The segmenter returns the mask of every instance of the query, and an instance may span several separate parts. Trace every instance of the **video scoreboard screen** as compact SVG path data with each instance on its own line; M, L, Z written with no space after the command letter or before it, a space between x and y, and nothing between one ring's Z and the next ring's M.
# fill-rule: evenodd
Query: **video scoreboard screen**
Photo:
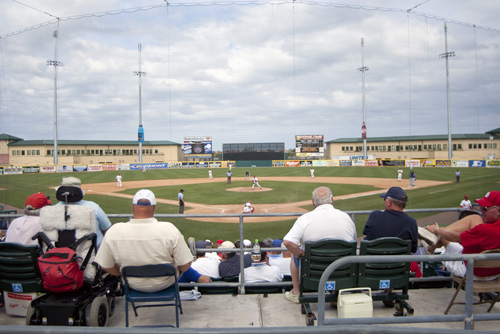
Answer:
M296 155L299 157L324 157L324 135L295 135L296 143Z
M212 158L212 137L208 136L192 136L190 137L185 137L184 140L183 151L184 149L184 156L187 158Z

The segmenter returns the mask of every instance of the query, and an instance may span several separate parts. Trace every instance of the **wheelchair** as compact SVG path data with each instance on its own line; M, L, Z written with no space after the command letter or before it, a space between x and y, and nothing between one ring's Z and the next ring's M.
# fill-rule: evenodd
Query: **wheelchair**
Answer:
M80 259L80 269L84 271L84 279L83 286L75 291L59 293L49 291L33 300L27 310L26 325L71 326L83 326L106 327L109 317L113 315L115 297L124 295L123 289L120 277L110 275L103 271L98 264L92 261L96 252L96 226L94 209L88 206L76 205L68 205L68 203L77 202L84 198L81 188L60 186L57 190L56 196L58 200L65 203L64 205L49 206L42 208L40 215L40 221L43 231L32 237L38 239L40 246L45 251L53 247L69 247L74 249ZM83 259L89 255L88 259Z

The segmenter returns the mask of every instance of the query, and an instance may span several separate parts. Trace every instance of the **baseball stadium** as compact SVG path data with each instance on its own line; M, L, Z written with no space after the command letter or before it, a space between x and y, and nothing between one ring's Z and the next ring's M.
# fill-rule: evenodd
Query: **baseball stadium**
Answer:
M4 296L0 314L0 332L160 333L166 330L138 326L170 327L171 333L332 333L434 333L467 333L474 329L487 333L497 331L500 323L500 276L477 281L476 269L500 270L500 250L485 242L481 251L446 254L447 227L468 214L488 226L497 206L483 200L499 189L500 177L499 51L498 6L495 2L359 0L343 4L332 1L158 1L152 5L145 0L121 1L74 0L69 7L65 1L14 0L0 3L0 129L0 290ZM179 279L187 270L166 262L173 284L160 291L136 291L117 261L112 269L93 259L103 247L91 233L77 240L79 211L61 196L63 177L81 180L81 199L97 203L117 229L134 218L137 206L149 206L159 222L171 222L185 256L194 261L202 249L195 241L208 245L230 241L228 249L209 250L221 263L239 253L239 274L228 277L207 277L208 282ZM357 234L350 240L315 240L291 248L283 240L299 219L316 210L313 192L321 186L331 189L334 208L348 214ZM27 198L41 192L51 201L41 212L64 207L64 216L58 217L46 241L41 234L28 255L22 245L4 241L10 223L28 211ZM385 208L389 188L402 188L406 205L402 208L418 231L412 240L384 237L379 240L362 240L370 215ZM51 270L65 274L61 268L39 272L45 254L69 246L82 278L90 266L93 276L66 294L47 287L44 275ZM270 255L273 247L282 256L293 249L288 272L279 282L245 282L245 267L269 266L262 254ZM153 307L137 313L133 300L144 302L167 300L169 309ZM152 190L156 202L138 203L134 196L142 189ZM466 272L460 277L443 267L444 261L460 263ZM140 277L157 278L149 265L129 269ZM35 280L37 290L19 282L29 276ZM470 210L459 207L466 196L473 202ZM259 247L233 246L244 239ZM94 229L96 211L86 210L88 216ZM431 243L419 233L421 227L431 235ZM129 258L143 253L128 248ZM87 246L89 257L77 253Z

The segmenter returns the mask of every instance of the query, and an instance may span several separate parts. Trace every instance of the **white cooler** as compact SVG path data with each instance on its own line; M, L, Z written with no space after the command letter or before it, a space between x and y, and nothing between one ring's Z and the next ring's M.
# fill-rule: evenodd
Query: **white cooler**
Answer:
M339 290L339 292L337 304L338 318L356 318L373 317L373 306L371 292L371 288L353 288L351 289L345 289ZM361 291L363 293L358 293Z

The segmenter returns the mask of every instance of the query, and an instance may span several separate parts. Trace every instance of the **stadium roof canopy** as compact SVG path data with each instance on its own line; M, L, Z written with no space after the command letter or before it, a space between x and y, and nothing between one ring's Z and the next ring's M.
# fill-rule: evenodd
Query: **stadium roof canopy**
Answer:
M409 141L415 141L444 140L448 140L448 135L418 135L416 136L400 136L378 137L367 137L367 142L378 142ZM463 139L489 139L491 135L496 136L496 134L500 134L499 132L487 134L496 130L493 130L489 132L484 134L455 134L451 136L454 140ZM325 142L328 143L346 143L361 142L364 140L360 138L340 138L333 140Z
M138 145L138 141L96 140L58 140L57 142L59 146L69 145L76 146L87 146L91 145L102 146L134 146ZM25 146L35 146L54 145L54 140L23 140L23 139L7 135L0 134L0 140L2 139L17 140L7 145L11 147L14 146L18 147ZM155 146L178 145L182 145L171 141L144 141L142 146ZM9 136L5 137L2 136Z

